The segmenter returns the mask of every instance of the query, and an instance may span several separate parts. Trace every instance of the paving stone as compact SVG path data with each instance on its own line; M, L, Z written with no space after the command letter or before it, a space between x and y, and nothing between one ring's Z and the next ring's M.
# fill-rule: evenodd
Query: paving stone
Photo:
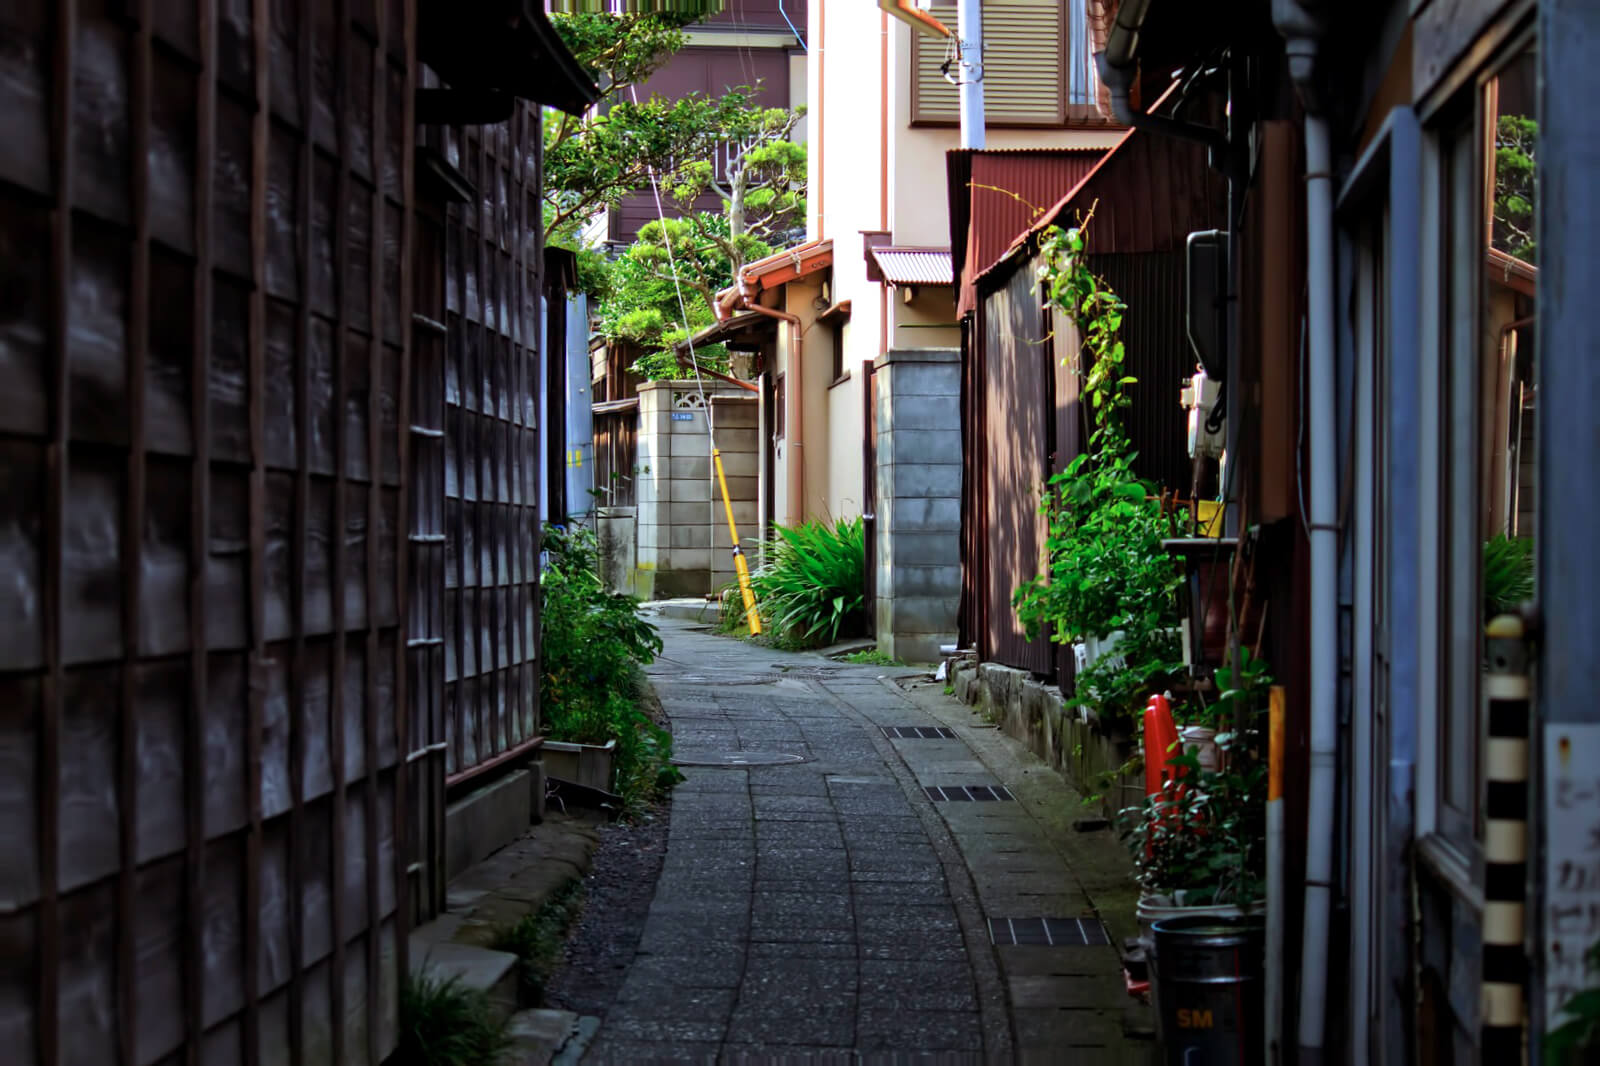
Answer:
M712 1066L717 1063L721 1048L720 1042L693 1043L671 1043L652 1041L621 1039L611 1039L602 1025L601 1035L583 1060L584 1066L636 1066L641 1063L662 1064L700 1064Z
M944 1049L977 1052L984 1047L978 1012L938 1011L916 1011L881 1008L862 1008L858 1024L858 1046L865 1050Z
M1120 1013L1083 1008L1014 1008L1012 1014L1019 1047L1103 1047L1121 1041Z
M740 1006L736 1008L727 1028L726 1037L729 1043L774 1044L792 1043L817 1046L850 1047L856 1043L854 998L820 1004L793 1002L783 1011L766 1010L759 1006Z
M1120 1020L1122 987L1114 950L1077 948L1078 957L976 952L969 957L966 933L990 917L1060 917L1093 910L1046 831L1039 810L1071 809L1070 799L1016 776L1023 766L998 730L976 730L965 706L947 711L877 678L903 673L835 663L722 638L664 619L665 656L652 669L681 754L714 757L732 751L793 751L809 761L782 766L688 767L671 812L667 858L636 957L586 1062L967 1063L1006 1061L1054 1047L1058 1057L1036 1061L1098 1063L1112 1059L1061 1057L1063 1047L1094 1056L1131 1050L1130 1066L1147 1066L1148 1043L1129 1045L1106 1019ZM932 804L913 786L917 782L1026 784L1026 803ZM891 742L875 726L914 724L955 727L959 739ZM1006 978L1025 1021L1015 1047L1006 1012Z

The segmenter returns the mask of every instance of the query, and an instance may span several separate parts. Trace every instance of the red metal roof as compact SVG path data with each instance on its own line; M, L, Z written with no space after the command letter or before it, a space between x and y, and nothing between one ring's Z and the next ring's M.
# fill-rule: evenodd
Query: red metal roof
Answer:
M976 305L972 281L1003 255L1014 239L1088 174L1107 152L1102 148L1032 148L1001 150L957 150L947 153L947 168L952 264L960 289L957 313L964 314Z
M1086 232L1089 253L1115 253L1183 251L1189 232L1226 226L1226 180L1208 164L1204 145L1130 129L1083 179L1010 244L1003 257L970 279L987 289L999 284L1026 259L1040 234L1051 225L1072 227L1094 211Z
M951 285L953 281L951 251L944 249L880 246L870 250L885 285Z

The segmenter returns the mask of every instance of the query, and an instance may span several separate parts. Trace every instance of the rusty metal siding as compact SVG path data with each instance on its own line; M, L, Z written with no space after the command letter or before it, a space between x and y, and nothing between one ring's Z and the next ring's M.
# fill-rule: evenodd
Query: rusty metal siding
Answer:
M276 1062L292 1046L309 1062L378 1062L395 1047L397 981L404 964L404 745L402 472L409 208L412 19L405 4L80 2L12 4L1 29L0 158L0 514L0 811L8 852L0 892L0 1043L19 1062Z
M1016 586L1037 573L1044 548L1045 523L1039 512L1040 491L1048 475L1050 437L1054 437L1052 346L1045 334L1045 316L1029 276L1019 272L1006 287L986 297L979 320L983 349L981 473L983 487L984 577L980 591L982 613L980 651L984 659L1044 674L1053 673L1053 654L1047 638L1027 639L1010 603Z
M947 175L951 208L953 265L965 282L958 296L959 313L965 314L977 305L973 280L1002 257L1016 239L1092 171L1105 153L1105 149L990 150L986 151L957 150L947 153Z
M1125 411L1125 423L1135 452L1134 470L1138 475L1188 498L1192 480L1192 464L1187 454L1185 414L1178 401L1178 391L1196 370L1196 359L1185 333L1185 263L1181 251L1125 254L1091 254L1089 263L1127 306L1120 335L1125 347L1125 372L1138 380L1130 389L1134 402Z

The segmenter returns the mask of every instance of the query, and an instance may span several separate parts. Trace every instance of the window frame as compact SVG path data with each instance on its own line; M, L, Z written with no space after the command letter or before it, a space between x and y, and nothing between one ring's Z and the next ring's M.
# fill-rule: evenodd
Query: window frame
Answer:
M1416 827L1421 861L1470 906L1481 906L1486 717L1481 688L1481 638L1483 467L1481 440L1481 359L1486 310L1487 252L1493 236L1487 201L1491 158L1487 96L1494 81L1538 42L1532 25L1514 32L1430 114L1421 142L1422 219L1421 460L1421 600L1431 617L1418 637L1420 706ZM1451 790L1448 744L1451 726L1468 723L1471 729L1470 811ZM1465 278L1452 271L1452 241L1469 236ZM1452 175L1452 144L1463 143L1467 157ZM1452 218L1452 179L1461 186L1461 199ZM1473 606L1470 612L1459 611L1463 598Z

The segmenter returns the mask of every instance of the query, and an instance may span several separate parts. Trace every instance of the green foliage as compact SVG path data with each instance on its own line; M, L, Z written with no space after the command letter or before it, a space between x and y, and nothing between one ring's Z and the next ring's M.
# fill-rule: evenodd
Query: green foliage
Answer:
M865 549L863 521L860 517L828 523L813 521L794 527L778 527L768 549L770 561L752 577L758 609L773 638L793 646L814 646L866 631L864 587Z
M651 379L685 377L693 372L671 347L715 321L715 292L730 285L741 266L801 231L805 208L806 150L790 138L804 109L756 107L753 87L738 87L718 97L695 93L672 101L656 96L640 99L635 88L683 46L687 16L667 14L610 15L556 14L554 22L565 43L602 86L601 104L585 116L550 114L545 133L543 217L547 244L578 251L578 288L595 298L605 336L638 343L646 352L633 369ZM628 194L649 189L654 175L664 201L684 215L646 226L633 246L612 265L596 251L582 248L578 230L599 210L617 207ZM727 371L726 351L719 345L695 353L706 367L722 374ZM671 282L674 264L683 286L683 308ZM698 210L708 195L720 201L720 211Z
M559 963L568 928L581 912L584 894L581 880L571 879L559 888L534 912L509 925L497 929L489 946L494 950L510 953L518 957L519 994L522 1004L535 1006L542 1003L546 984Z
M1545 1060L1560 1065L1595 1061L1595 1053L1600 1052L1600 939L1586 951L1584 958L1585 971L1595 979L1588 987L1577 992L1563 1004L1556 1017L1562 1023L1546 1033L1544 1040Z
M640 707L644 683L640 666L652 662L663 646L654 626L640 617L638 599L608 591L598 573L598 542L592 532L545 525L543 544L550 557L543 574L541 703L551 739L596 744L617 741L615 761L618 790L631 804L648 798L671 758L671 739Z
M843 656L841 661L852 664L886 667L904 667L908 665L874 648L857 651ZM947 687L948 692L954 690Z
M399 1066L491 1066L509 1049L511 1041L505 1021L499 1017L484 993L461 985L457 976L445 980L425 974L403 976L400 989L398 1046L393 1061Z
M672 347L716 320L712 308L717 290L731 283L734 267L725 249L727 222L714 215L697 215L687 219L653 220L641 228L638 240L611 265L611 293L600 305L600 331L612 339L629 340L646 350L632 369L653 380L689 377L694 373L687 359L680 359ZM724 345L696 346L695 357L703 368L726 374L729 365ZM771 250L755 238L746 237L736 243L740 254L758 258ZM681 306L671 272L675 264L684 302ZM688 313L687 329L684 322L684 310Z
M1536 248L1534 204L1536 185L1538 124L1535 119L1520 115L1501 115L1496 126L1495 151L1495 178L1493 216L1493 242L1496 247L1519 260L1535 262Z
M578 62L594 77L602 92L598 106L582 117L549 111L545 128L545 222L547 242L552 243L601 207L618 204L627 193L646 185L650 168L667 169L693 149L704 132L704 116L694 106L676 109L668 103L647 101L642 111L633 103L634 87L667 62L686 42L681 30L691 17L672 13L653 14L559 13L552 16L553 25Z
M803 221L806 157L805 146L789 140L801 111L752 108L749 90L734 90L721 99L733 109L716 113L715 124L689 161L663 174L663 197L676 205L683 215L648 222L612 269L610 294L601 304L601 330L611 339L627 339L647 349L633 369L651 380L691 375L690 363L671 348L715 321L717 293L731 285L742 266L773 251L772 242L788 240ZM718 373L727 373L726 349L717 345L695 349L696 360ZM720 212L694 209L709 193L721 201ZM719 179L711 159L723 160L723 175Z
M1133 473L1134 454L1120 415L1133 402L1127 390L1137 381L1123 372L1126 350L1117 336L1126 306L1087 266L1083 230L1052 228L1043 238L1040 283L1046 300L1072 317L1084 342L1076 370L1093 425L1085 451L1047 483L1040 508L1048 520L1048 571L1031 578L1016 591L1012 601L1031 639L1047 626L1052 640L1063 643L1121 633L1113 655L1103 655L1077 677L1078 699L1106 723L1135 716L1148 692L1161 686L1178 667L1178 642L1171 630L1178 624L1176 594L1183 578L1178 563L1160 545L1169 528L1150 487Z
M1483 550L1483 580L1482 595L1486 619L1517 610L1523 602L1532 599L1534 592L1534 543L1532 538L1512 538L1501 534L1486 541Z
M1261 899L1264 892L1267 776L1266 695L1272 680L1265 663L1242 650L1240 669L1219 668L1215 674L1221 697L1199 719L1218 730L1215 739L1221 758L1220 770L1202 769L1197 755L1176 750L1167 759L1181 779L1163 792L1120 812L1140 883L1147 892L1167 894L1184 891L1186 905L1241 904Z

